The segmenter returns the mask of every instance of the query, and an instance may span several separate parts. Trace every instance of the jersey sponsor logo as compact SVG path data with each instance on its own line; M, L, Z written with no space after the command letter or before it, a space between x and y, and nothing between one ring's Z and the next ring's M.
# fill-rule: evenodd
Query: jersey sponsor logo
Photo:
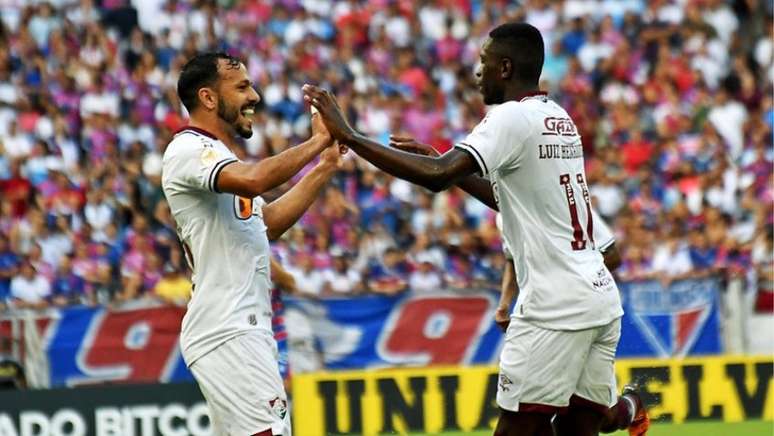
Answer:
M238 219L242 220L246 220L250 218L253 214L253 199L249 199L244 197L234 195L234 207L235 215Z
M600 290L610 290L613 283L612 277L606 268L603 267L597 271L596 275L596 279L592 281L594 288Z
M573 121L569 118L548 117L544 119L544 125L545 129L541 135L564 136L577 136L577 130Z

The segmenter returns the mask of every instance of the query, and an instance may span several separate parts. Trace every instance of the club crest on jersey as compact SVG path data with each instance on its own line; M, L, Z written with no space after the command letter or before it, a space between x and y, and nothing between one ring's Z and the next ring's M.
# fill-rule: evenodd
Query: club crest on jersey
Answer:
M504 392L508 392L510 390L510 386L514 383L504 374L500 374L499 377L499 382L498 384L500 389Z
M280 418L280 419L284 419L287 412L287 405L286 401L277 397L269 402L270 407L274 414Z
M219 156L217 151L211 147L206 147L202 149L200 157L202 164L206 166L211 166L215 164L219 160Z
M250 199L234 195L234 209L236 217L241 220L246 220L250 218L253 214L253 199Z

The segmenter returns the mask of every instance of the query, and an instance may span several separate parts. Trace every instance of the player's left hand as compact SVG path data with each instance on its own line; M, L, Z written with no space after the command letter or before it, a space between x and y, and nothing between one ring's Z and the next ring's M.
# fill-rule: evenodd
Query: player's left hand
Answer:
M334 139L344 143L355 134L354 130L349 124L335 98L329 91L313 85L306 84L302 87L304 94L304 100L308 102L318 110L327 129Z
M506 331L510 321L510 313L509 307L498 306L495 312L495 322L501 329L504 333Z

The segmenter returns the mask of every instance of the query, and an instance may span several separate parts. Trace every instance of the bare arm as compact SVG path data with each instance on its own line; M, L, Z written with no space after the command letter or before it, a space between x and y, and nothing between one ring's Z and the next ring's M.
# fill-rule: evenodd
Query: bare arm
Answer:
M501 285L501 292L499 302L495 314L495 322L504 330L506 330L510 319L510 307L515 298L518 296L518 288L516 283L516 279L514 265L512 259L507 259L507 263L504 270Z
M495 200L491 186L488 180L476 175L470 175L460 180L456 185L489 207L494 210L499 210ZM418 142L411 137L397 136L390 136L390 146L412 154L428 156L441 156L432 146Z
M622 261L620 253L614 242L613 242L606 250L602 252L604 262L609 271L612 272L617 269L621 265Z
M312 115L312 137L299 145L288 149L279 154L252 164L237 162L228 165L221 170L215 182L218 191L231 193L248 198L253 198L286 182L326 148L332 144L332 140L319 115Z
M271 264L271 276L273 281L284 291L291 293L296 293L296 287L295 278L283 268L281 264L273 257L270 258Z
M279 198L263 207L263 218L268 230L267 235L270 240L275 240L279 237L298 220L313 202L323 188L342 164L339 147L330 147L323 152L321 161L291 189Z
M473 174L479 170L474 158L464 151L455 149L439 157L420 156L388 148L362 135L356 133L345 138L345 144L351 148L361 156L382 170L394 176L424 187L434 192L438 192L447 189L462 179Z

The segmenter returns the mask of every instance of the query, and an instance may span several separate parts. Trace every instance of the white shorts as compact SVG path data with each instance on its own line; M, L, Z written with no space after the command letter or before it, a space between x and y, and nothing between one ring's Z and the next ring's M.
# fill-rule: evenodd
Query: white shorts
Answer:
M272 336L267 332L255 332L241 335L227 341L194 362L190 369L198 383L208 405L214 436L247 436L257 434L268 436L273 435L291 436L290 414L282 380L280 376L277 361L277 346Z
M562 411L572 402L604 410L616 403L617 391L614 367L614 358L620 335L620 318L606 325L585 330L573 331L550 330L539 327L515 317L511 317L500 359L500 370L497 397L498 407L512 411L554 413Z

